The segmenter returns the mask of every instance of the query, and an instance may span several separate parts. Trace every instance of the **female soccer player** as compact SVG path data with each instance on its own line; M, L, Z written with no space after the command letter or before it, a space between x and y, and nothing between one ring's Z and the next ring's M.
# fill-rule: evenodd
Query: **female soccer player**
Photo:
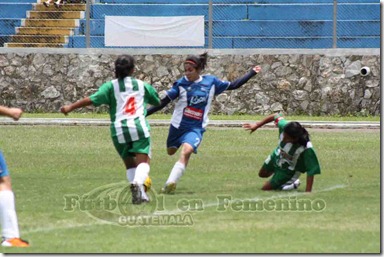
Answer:
M99 106L104 103L109 106L111 124L110 128L112 140L117 151L124 162L127 170L127 178L131 184L132 200L132 204L139 204L150 200L145 192L144 184L147 179L150 169L149 163L151 146L150 137L150 127L148 122L145 117L147 103L155 106L160 104L160 99L155 89L150 85L131 76L134 71L134 58L129 55L120 55L115 62L115 75L116 79L105 83L100 87L98 91L89 97L86 97L72 104L61 107L61 112L66 115L73 110L90 105Z
M8 169L5 160L1 151L0 152L0 221L2 228L2 239L1 246L8 247L28 247L29 243L26 241L21 239L19 233L18 222L15 207L15 203L14 194L12 190L11 181ZM9 108L4 106L0 106L0 115L7 116L17 121L21 116L23 111L18 108Z
M250 131L252 133L259 128L268 123L274 121L279 130L279 145L265 161L259 172L259 176L263 178L269 177L273 174L272 178L263 185L262 190L277 190L275 189L287 190L295 188L299 185L298 172L307 173L306 192L311 192L312 190L314 179L314 175L320 174L320 166L316 154L310 141L308 132L299 122L289 122L280 114L271 114L259 122L252 124L247 123L243 124L243 128Z
M242 77L232 82L227 81L223 81L214 76L208 75L200 75L207 63L207 52L199 56L192 55L188 56L184 62L185 75L174 83L171 89L168 90L165 97L161 99L161 105L157 107L151 107L146 114L149 115L163 108L174 99L178 98L173 114L167 140L167 152L169 156L175 154L180 147L182 148L179 159L174 165L171 171L168 179L162 189L162 193L173 193L179 180L185 171L192 153L197 153L197 149L201 143L203 134L208 123L208 115L214 96L220 94L226 90L233 90L240 87L261 70L261 66L256 66Z

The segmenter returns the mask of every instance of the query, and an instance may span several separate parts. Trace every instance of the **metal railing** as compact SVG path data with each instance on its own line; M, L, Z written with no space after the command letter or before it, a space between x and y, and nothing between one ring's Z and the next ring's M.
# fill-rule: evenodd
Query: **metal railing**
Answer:
M42 43L47 47L90 48L105 48L105 16L204 16L205 45L200 48L216 49L263 48L380 48L380 1L370 0L261 0L257 2L246 0L180 0L176 1L150 0L141 3L134 0L95 0L84 3L69 3L57 8L53 6L43 7L41 3L31 4L28 10L28 3L22 4L10 3L5 7L5 3L0 1L0 5L4 7L0 14L0 46L9 46L13 43L35 44ZM37 31L38 26L43 29ZM23 9L26 13L23 18ZM69 32L64 31L69 28ZM13 7L16 11L12 12Z

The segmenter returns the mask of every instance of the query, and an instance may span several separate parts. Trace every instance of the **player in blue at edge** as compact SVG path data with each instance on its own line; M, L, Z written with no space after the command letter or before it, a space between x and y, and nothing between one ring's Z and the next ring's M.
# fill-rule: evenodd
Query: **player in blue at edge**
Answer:
M208 54L205 53L198 56L192 55L188 56L184 62L184 69L185 75L174 83L171 89L166 91L166 95L162 98L160 106L148 108L147 115L148 116L162 109L172 101L178 98L171 120L167 141L167 151L168 155L172 155L176 153L180 146L182 147L180 157L173 167L167 181L161 191L164 194L174 193L177 183L185 171L192 153L197 153L197 149L201 143L204 132L209 120L208 115L213 97L220 94L227 90L232 90L237 89L247 82L251 78L261 71L261 66L254 66L248 73L232 82L227 81L223 81L212 75L200 75L206 66Z

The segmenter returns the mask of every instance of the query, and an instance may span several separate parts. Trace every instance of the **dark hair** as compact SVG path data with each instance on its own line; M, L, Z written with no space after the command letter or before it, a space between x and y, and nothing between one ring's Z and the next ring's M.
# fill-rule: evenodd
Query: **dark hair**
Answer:
M305 128L298 122L289 122L284 128L284 132L291 137L297 139L299 144L303 146L306 146L308 141L309 141L309 134Z
M115 62L115 77L119 79L123 79L128 76L129 76L133 73L135 62L133 56L129 55L119 55Z
M189 55L186 59L184 63L188 63L192 65L195 69L198 69L203 70L205 67L207 63L208 53L206 52L198 56L194 55Z

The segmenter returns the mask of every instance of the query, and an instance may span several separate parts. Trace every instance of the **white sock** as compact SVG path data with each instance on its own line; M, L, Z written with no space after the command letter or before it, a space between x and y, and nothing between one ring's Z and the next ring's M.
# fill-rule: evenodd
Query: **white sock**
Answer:
M139 185L143 185L145 181L149 174L150 168L149 164L145 163L140 163L136 168L136 170L134 178L133 183L137 183Z
M136 167L135 168L131 168L127 169L126 174L127 178L130 184L131 183L135 180L134 179L135 175Z
M15 207L15 203L14 194L12 191L8 190L1 190L0 193L0 221L2 229L2 236L8 239L9 238L18 238L20 237L19 233L18 222Z
M150 201L149 200L149 198L144 189L144 186L142 185L139 186L141 192L141 196L143 197L140 197L144 200Z
M166 183L166 184L173 183L177 183L183 174L185 170L185 165L182 163L178 161L179 162L176 162L172 170Z

